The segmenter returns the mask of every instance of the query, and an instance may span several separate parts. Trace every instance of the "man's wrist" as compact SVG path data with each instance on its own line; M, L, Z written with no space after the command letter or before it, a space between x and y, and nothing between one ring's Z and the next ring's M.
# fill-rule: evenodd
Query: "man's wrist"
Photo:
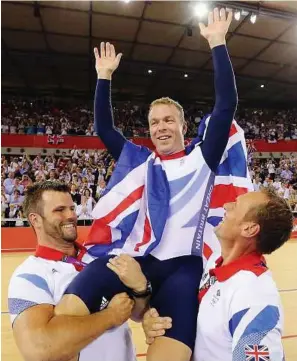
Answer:
M212 50L215 47L222 45L226 45L226 41L225 37L221 37L222 36L218 37L213 37L208 40L209 45Z
M107 308L102 311L100 311L100 314L105 313L107 316L107 321L106 321L108 325L108 329L111 328L115 327L117 325L116 320L116 314L112 308Z
M112 72L108 71L101 71L97 73L98 79L109 80L113 79L112 78Z
M145 280L145 281L138 285L136 286L138 287L133 288L133 292L138 293L142 293L146 291L147 289L147 280Z
M132 296L136 298L142 298L150 296L152 293L152 286L150 281L148 280L147 279L145 288L141 286L141 287L133 289L132 292Z

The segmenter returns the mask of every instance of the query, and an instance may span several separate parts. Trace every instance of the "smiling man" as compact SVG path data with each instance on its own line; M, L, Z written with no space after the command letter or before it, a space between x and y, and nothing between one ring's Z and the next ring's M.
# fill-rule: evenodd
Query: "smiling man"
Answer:
M86 249L77 243L77 219L74 206L68 186L57 182L45 181L28 188L24 203L24 210L35 233L38 243L35 255L29 256L15 271L10 281L8 293L8 302L15 341L24 359L28 361L78 361L97 361L99 354L102 361L136 361L129 328L125 322L130 316L134 302L124 293L115 296L106 308L101 312L89 315L82 308L73 316L60 316L55 314L59 302L68 284L72 281L91 258L87 254ZM115 342L118 347L112 347Z

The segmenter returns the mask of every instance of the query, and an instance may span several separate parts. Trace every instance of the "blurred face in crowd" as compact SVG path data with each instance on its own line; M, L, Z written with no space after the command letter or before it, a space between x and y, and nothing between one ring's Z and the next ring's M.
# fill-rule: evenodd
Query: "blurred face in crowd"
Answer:
M215 233L222 244L228 245L232 247L236 240L240 238L247 240L257 236L260 231L260 225L256 222L246 218L247 214L252 210L268 202L268 197L264 193L260 192L251 192L237 197L236 202L228 203L224 205L225 213L223 220L219 224L215 229Z
M71 187L71 192L74 193L76 192L76 185L72 184Z
M106 184L106 182L102 179L98 182L99 184L99 185L101 188L105 188Z
M84 196L87 198L91 197L90 196L90 192L87 188L84 192Z
M16 190L12 193L14 194L14 198L19 198L20 194L21 193L17 190Z
M11 179L15 178L14 177L14 173L13 172L9 172L8 177Z
M45 191L42 195L42 200L40 203L40 211L37 213L30 213L29 216L30 222L36 231L36 232L40 232L43 237L49 238L57 242L64 241L68 243L73 243L77 237L77 217L75 211L75 206L69 193L58 192L54 191Z
M184 149L184 135L187 129L186 124L181 118L181 114L179 110L175 105L171 104L155 104L151 109L149 113L149 127L151 139L157 151L161 155L168 155L173 154L180 151Z

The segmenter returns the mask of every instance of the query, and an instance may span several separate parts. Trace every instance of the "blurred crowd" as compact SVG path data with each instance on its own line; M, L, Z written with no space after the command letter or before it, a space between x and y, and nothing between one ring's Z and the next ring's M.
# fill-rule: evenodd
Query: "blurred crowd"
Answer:
M22 206L26 189L35 182L40 182L45 180L65 182L70 186L73 200L76 206L76 212L79 220L90 220L92 210L105 188L111 176L115 163L111 156L105 151L97 151L91 152L87 150L79 150L74 147L68 155L65 151L59 156L54 155L44 156L39 155L35 156L30 156L25 153L22 157L16 156L2 156L1 165L1 210L2 218L15 218L21 220L17 222L13 222L13 225L23 225L22 217L24 218ZM91 223L91 221L82 223L85 224Z
M105 151L97 151L79 150L74 147L69 153L63 152L60 156L54 155L42 156L41 154L30 156L26 154L22 156L8 156L2 155L1 164L1 179L2 183L1 198L1 211L2 219L16 219L16 221L2 221L2 225L15 226L24 226L22 205L26 189L34 183L46 180L66 182L70 186L72 197L76 207L76 212L80 223L90 224L92 209L104 191L113 171L115 163L110 154ZM264 187L272 186L290 203L292 210L297 211L297 154L292 154L288 157L283 157L279 160L273 159L252 159L250 166L250 174L256 191Z
M290 156L283 156L279 159L252 159L249 169L250 169L250 175L254 186L254 190L257 191L264 187L273 187L277 192L280 195L288 201L293 211L297 212L297 153L291 153Z
M2 133L19 134L58 135L73 135L96 136L94 128L94 116L90 106L85 105L79 107L75 107L43 99L26 101L16 99L2 102ZM278 110L248 109L239 107L235 118L245 131L246 139L265 139L269 142L273 143L279 140L284 140L297 139L297 109L285 110ZM117 128L127 137L145 137L149 136L147 120L148 105L138 105L127 102L125 103L114 103L114 118ZM197 132L197 126L205 114L211 113L211 107L204 105L184 105L185 117L188 123L188 128L187 137L194 137Z

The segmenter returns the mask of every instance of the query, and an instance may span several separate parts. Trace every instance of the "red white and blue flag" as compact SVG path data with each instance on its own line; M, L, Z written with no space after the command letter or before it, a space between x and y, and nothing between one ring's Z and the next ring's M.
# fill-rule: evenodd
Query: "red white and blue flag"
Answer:
M270 361L269 351L267 346L263 345L245 345L245 351L246 361Z
M180 174L180 179L176 179L174 183L174 195L171 186L173 182L169 182L163 166L163 161L153 152L144 147L137 146L127 141L105 192L93 210L94 221L86 244L90 254L97 257L102 255L119 253L123 250L132 256L140 256L149 254L160 242L167 220L171 213L171 198L181 196L185 187L185 182L191 182L196 176L195 171L187 175ZM216 174L211 177L206 173L209 179L206 191L212 190L211 196L205 207L202 202L201 212L196 208L188 211L194 215L193 219L198 227L197 217L202 215L206 220L203 224L202 250L205 261L209 258L212 253L220 253L220 246L212 230L221 221L224 214L223 205L228 202L232 202L240 195L253 190L247 167L247 153L244 132L234 120L230 130L229 140ZM197 179L196 196L199 191L199 181L198 173L203 174L203 168L198 164L200 160L189 156L203 139L210 117L204 120L203 128L200 127L200 134L185 150L184 162L196 162L192 165L197 171ZM187 202L180 202L182 207L188 207ZM190 227L185 223L181 228ZM205 198L201 192L200 199ZM194 252L192 246L192 254L200 255ZM203 215L202 209L207 209Z

